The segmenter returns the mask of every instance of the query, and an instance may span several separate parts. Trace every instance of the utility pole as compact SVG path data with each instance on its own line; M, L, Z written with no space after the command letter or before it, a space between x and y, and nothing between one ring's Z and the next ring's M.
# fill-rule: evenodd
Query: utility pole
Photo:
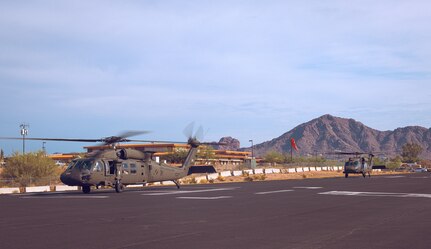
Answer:
M251 142L251 148L252 156L252 160L254 157L254 153L253 140L251 139L248 141Z
M46 142L44 140L42 143L42 149L45 154L46 154L46 147L45 146Z
M23 156L25 153L25 138L28 134L28 132L29 124L23 123L20 126L21 130L21 134L23 137L23 147L22 152L23 150Z

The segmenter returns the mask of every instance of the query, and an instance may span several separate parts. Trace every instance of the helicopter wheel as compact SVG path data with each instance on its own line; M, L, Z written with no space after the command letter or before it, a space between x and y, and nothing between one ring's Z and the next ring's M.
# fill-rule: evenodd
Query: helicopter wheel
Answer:
M117 193L119 193L123 191L124 189L124 187L122 183L120 182L122 181L117 180L115 184L115 189Z
M90 186L82 186L82 192L86 194L90 193L91 189Z
M348 178L348 173L345 173L345 178Z
M366 173L364 172L362 172L363 177L365 178L366 177Z

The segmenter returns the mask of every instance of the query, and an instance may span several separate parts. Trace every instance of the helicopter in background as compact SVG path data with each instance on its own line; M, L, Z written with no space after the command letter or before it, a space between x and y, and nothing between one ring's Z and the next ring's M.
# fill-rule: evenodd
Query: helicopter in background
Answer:
M58 141L79 142L102 142L102 145L109 147L105 150L99 150L89 154L84 158L74 159L60 176L60 180L66 185L71 186L80 186L83 193L90 193L92 185L98 188L102 186L108 186L114 188L117 193L122 192L125 186L133 184L144 184L163 181L173 181L179 190L180 186L178 180L188 175L195 173L214 173L216 172L213 166L193 166L194 159L198 151L199 145L217 145L221 143L203 143L198 141L196 134L204 133L201 127L194 136L189 135L187 143L190 147L184 163L179 167L174 167L162 162L160 163L153 159L154 151L142 151L134 149L124 148L120 150L116 148L119 142L183 143L183 142L136 140L128 139L128 137L135 136L140 134L149 133L142 131L130 131L118 136L114 136L98 139L78 139L56 138L25 138L29 140ZM4 137L0 137L0 139L20 139L22 138ZM192 135L193 130L193 126L189 126L184 132L188 129Z
M348 178L349 174L361 174L365 178L367 174L370 178L373 167L373 159L375 155L373 153L357 152L334 152L330 154L341 155L348 155L349 157L347 161L346 162L345 160L343 173L345 174L345 178Z

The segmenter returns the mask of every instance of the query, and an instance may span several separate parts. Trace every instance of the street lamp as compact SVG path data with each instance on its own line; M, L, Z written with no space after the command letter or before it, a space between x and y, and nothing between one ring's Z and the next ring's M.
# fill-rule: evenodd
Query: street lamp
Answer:
M252 160L254 158L254 154L253 141L254 140L250 139L249 142L251 142L251 146L252 156Z
M29 124L26 124L24 123L20 125L21 130L21 134L23 137L23 156L25 153L25 136L29 135L28 134L28 132Z

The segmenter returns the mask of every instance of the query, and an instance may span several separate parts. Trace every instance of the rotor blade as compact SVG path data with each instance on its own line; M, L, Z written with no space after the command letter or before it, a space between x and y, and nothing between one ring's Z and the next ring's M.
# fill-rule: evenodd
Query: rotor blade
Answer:
M127 139L124 141L121 142L135 142L152 143L159 143L176 144L185 144L188 142L180 141L169 141L163 140L165 141L161 140L139 140L131 139Z
M203 140L204 132L203 127L201 126L199 126L198 131L197 129L195 136L193 137L199 141L202 141Z
M131 131L127 131L120 133L121 134L117 136L119 137L124 138L126 138L139 135L144 134L151 133L148 131L139 131L133 130Z
M31 140L50 141L60 141L79 142L100 142L104 140L100 139L78 139L60 138L32 138L26 137L25 140ZM1 139L14 140L21 140L24 138L16 137L0 137L0 141Z
M193 135L194 126L194 122L191 122L191 123L187 125L183 131L183 133L187 138L191 138Z

